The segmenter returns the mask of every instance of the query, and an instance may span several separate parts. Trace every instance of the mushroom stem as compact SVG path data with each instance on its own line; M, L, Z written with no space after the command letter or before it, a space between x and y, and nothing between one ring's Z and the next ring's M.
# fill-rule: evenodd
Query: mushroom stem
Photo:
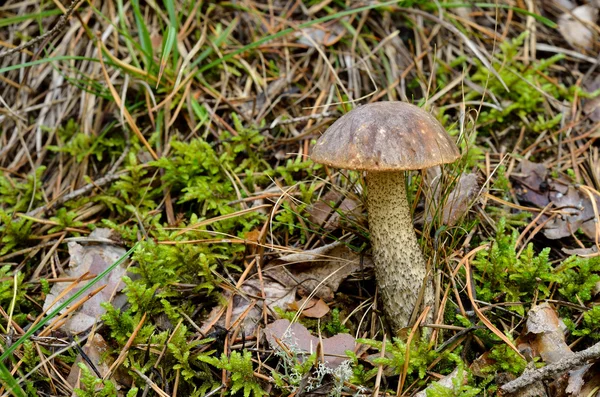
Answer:
M392 172L368 172L366 176L368 192L367 198L369 225L374 256L376 276L381 294L385 312L394 331L410 325L411 316L419 299L419 295L426 275L426 264L417 240L413 225L411 214L406 194L404 170ZM428 281L425 288L423 303L430 306L433 302L433 291Z

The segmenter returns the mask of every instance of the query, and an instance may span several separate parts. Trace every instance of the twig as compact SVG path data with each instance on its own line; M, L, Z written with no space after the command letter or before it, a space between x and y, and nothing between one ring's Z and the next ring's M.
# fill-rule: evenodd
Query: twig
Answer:
M43 213L55 208L70 200L74 199L87 193L94 189L94 188L103 186L112 182L119 179L124 172L121 172L117 174L110 174L98 179L92 183L88 184L83 187L61 197L52 203L37 208L26 213L27 216L35 216L41 213Z
M500 389L504 393L513 393L525 387L534 383L554 376L565 371L570 370L585 364L590 360L600 359L600 343L598 343L585 350L576 353L559 361L541 368L523 373L520 377L503 385Z
M16 47L6 51L0 53L0 58L10 55L32 46L49 38L60 32L66 25L68 20L81 0L73 0L68 8L66 13L62 15L57 23L54 28L47 32L35 38Z

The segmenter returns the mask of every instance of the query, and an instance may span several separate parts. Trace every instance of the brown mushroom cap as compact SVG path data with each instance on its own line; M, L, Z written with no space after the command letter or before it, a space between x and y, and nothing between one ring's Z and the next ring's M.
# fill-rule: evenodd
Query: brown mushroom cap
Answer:
M396 101L367 104L354 109L337 120L319 139L313 149L311 156L313 161L338 168L371 171L413 170L427 168L457 160L460 156L457 146L442 126L431 114L412 104Z

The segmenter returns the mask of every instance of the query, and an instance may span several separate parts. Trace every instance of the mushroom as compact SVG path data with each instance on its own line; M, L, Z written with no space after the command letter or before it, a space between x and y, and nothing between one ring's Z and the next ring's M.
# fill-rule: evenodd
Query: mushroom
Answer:
M429 113L414 105L401 102L377 102L356 108L335 121L318 140L311 155L313 161L337 168L366 171L368 216L375 267L375 274L382 298L384 311L394 331L410 325L413 310L421 310L421 305L417 308L418 303L429 305L433 303L433 291L429 282L425 283L423 299L418 300L426 275L426 264L415 233L405 187L405 171L422 169L453 162L460 157L458 148L439 122Z

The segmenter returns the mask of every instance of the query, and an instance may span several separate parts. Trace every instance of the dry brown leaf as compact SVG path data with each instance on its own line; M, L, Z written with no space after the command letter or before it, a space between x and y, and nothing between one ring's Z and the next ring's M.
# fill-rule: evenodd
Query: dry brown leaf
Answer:
M262 319L263 300L254 297L261 297L261 286L259 280L255 279L250 279L245 282L240 289L245 295L236 294L233 300L233 305L230 325L234 324L241 316L245 314L241 324L243 330L246 335L251 335L255 330L257 325ZM296 287L286 287L275 281L269 280L264 280L263 284L266 303L270 313L275 313L275 308L287 309L288 305L295 301ZM225 328L225 315L221 313L225 310L223 305L219 305L214 307L206 320L202 324L201 329L203 333L207 333L210 325L214 323L215 318L220 317L216 324L217 325ZM228 301L231 293L227 291L224 294ZM250 305L255 305L250 310L246 313Z
M543 303L532 308L528 313L528 318L526 324L527 333L531 335L530 344L535 355L539 355L545 363L549 364L556 362L565 357L574 354L565 341L564 331L566 327L559 318L554 308L547 303Z
M315 352L319 343L319 338L310 334L306 327L298 323L291 324L289 320L285 319L281 319L269 324L264 331L267 339L272 348L278 350L282 349L278 341L286 346L287 350L297 354L299 361L303 361L305 355L297 353L305 352L307 356ZM356 347L356 341L350 334L338 334L332 337L322 339L322 349L324 356L326 366L333 369L337 367L348 359L345 353L346 350L354 351Z
M548 174L545 164L535 163L525 160L520 163L518 171L512 175L512 179L516 181L515 187L517 195L521 201L522 200L541 208L545 207L550 201L550 200L547 194L550 187L546 181Z
M523 159L517 172L511 176L514 182L515 191L519 200L542 208L552 203L554 208L561 210L561 214L555 216L549 221L549 214L544 214L539 218L538 223L545 223L543 233L548 239L558 239L571 236L580 228L588 238L594 238L596 225L593 205L588 194L575 187L571 182L564 178L554 179L549 176L546 167L542 164L536 164ZM600 198L595 195L596 204L600 209Z
M584 257L594 255L598 253L598 249L595 245L589 248L577 248L573 249L563 248L562 249L563 252L569 255L576 255Z
M100 377L104 377L109 371L110 365L115 361L112 357L106 353L110 352L110 347L99 333L94 333L88 340L86 344L82 348L83 351L98 372ZM80 388L80 374L81 370L78 364L82 362L94 373L88 362L84 361L81 355L79 354L72 365L70 372L67 378L67 383L75 388ZM116 380L119 384L128 385L132 385L132 379L125 371L117 370L110 378Z
M437 384L443 386L447 388L453 388L454 386L454 382L453 384L454 379L458 376L458 368L455 368L451 373L436 381ZM432 388L434 386L430 385L427 388L421 391L414 395L414 397L427 397L427 390ZM468 378L464 377L464 383L466 383Z
M488 367L496 363L496 360L492 359L488 351L482 354L475 359L471 364L469 368L473 375L479 377L485 377L489 374L484 370Z
M258 242L260 237L261 232L259 229L255 229L245 233L245 236L244 236L246 240L254 242Z
M85 345L82 349L94 365L102 377L107 374L111 364L114 361L110 356L102 358L109 349L108 345L100 334L94 333L93 337L90 337ZM73 387L80 387L77 383L79 379L81 369L79 368L78 363L83 361L83 360L80 354L76 359L71 368L71 370L66 381ZM90 370L89 364L86 364Z
M449 226L453 226L468 212L479 190L479 185L477 175L472 173L462 174L443 204L442 215L443 213L442 224ZM426 178L429 187L426 191L426 198L425 209L426 213L425 218L427 222L431 222L434 214L438 212L436 208L440 205L441 197L441 190L439 186L439 180L441 173L440 166L427 169Z
M296 33L296 37L298 37L298 43L306 45L310 47L314 47L318 45L329 46L333 45L342 38L346 31L342 24L338 22L328 24L327 26L318 25L302 29Z
M360 204L350 198L344 197L336 211L333 206L338 203L341 198L342 200L342 194L336 191L330 191L322 197L322 198L307 209L309 221L316 225L320 226L327 230L334 230L339 227L340 217L339 210L348 217L354 217L360 214Z
M306 298L304 298L299 301L289 304L290 309L297 311L304 307L302 311L302 315L306 317L313 318L321 318L325 316L330 310L329 306L321 299L312 299L306 304Z
M596 122L600 121L600 94L594 98L584 100L583 111L592 121ZM594 80L587 84L585 86L586 91L590 93L600 89L600 74Z
M316 290L315 296L328 301L333 300L334 296L342 281L346 279L349 275L360 270L373 267L372 259L365 255L362 262L359 255L342 243L337 242L316 249L284 256L270 264L264 271L265 275L274 279L283 285L298 287L299 295L306 296Z
M569 372L569 376L568 385L566 389L566 393L570 395L576 396L581 395L581 390L585 383L584 377L588 371L593 365L589 364L576 369ZM584 396L589 394L583 394Z
M595 24L598 16L598 9L590 5L583 5L572 9L569 13L565 13L558 18L558 29L568 43L577 48L592 49L597 36L589 25Z
M600 386L600 364L596 363L594 364L586 365L576 370L570 371L570 377L567 389L571 396L593 396L597 397Z
M77 311L72 314L62 328L71 333L79 333L85 331L98 321L99 317L105 313L105 309L100 304L109 301L117 308L122 306L125 302L124 296L117 296L114 300L110 299L125 286L121 279L126 273L126 264L122 263L100 281L98 285L107 284L106 288L84 303ZM77 278L89 272L93 276L98 275L123 256L127 252L124 248L110 244L87 244L83 245L75 242L69 242L68 247L70 256L69 267L66 271L65 277ZM46 297L43 308L47 310L56 307L73 295L89 282L89 280L82 280L62 298L53 304L56 298L68 287L73 283L65 282L55 283ZM112 231L110 229L98 228L89 235L89 239L108 239Z
M532 308L528 313L524 343L531 347L531 356L540 356L546 365L555 363L575 354L566 343L565 336L566 327L557 314L554 308L549 303L543 303ZM557 374L551 379L547 381L546 387L552 396L589 396L591 391L600 384L600 374L597 370L592 370L593 365L585 365L565 372ZM521 397L522 393L517 395Z

